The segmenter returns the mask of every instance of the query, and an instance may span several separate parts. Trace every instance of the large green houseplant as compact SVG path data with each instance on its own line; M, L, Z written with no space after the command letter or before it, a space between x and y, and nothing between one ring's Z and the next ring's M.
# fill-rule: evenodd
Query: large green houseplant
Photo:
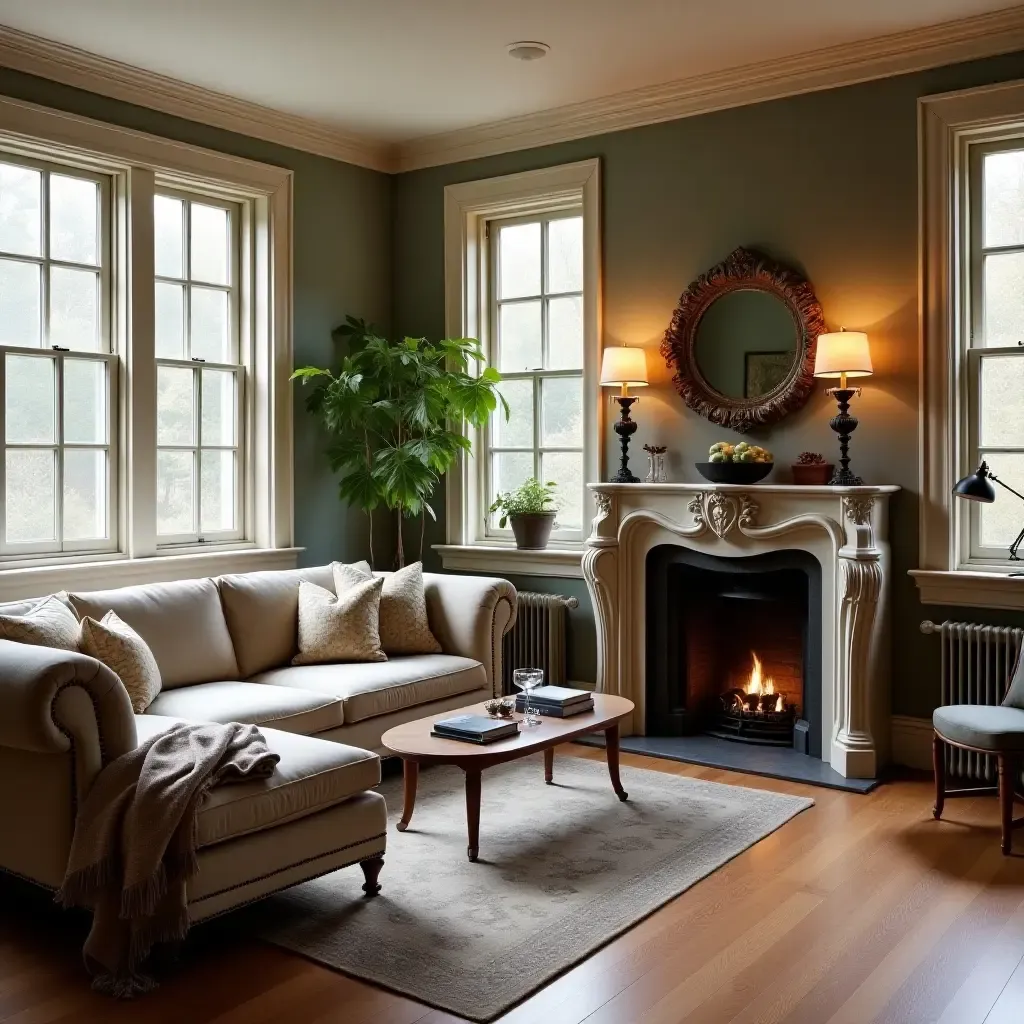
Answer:
M426 515L435 517L429 501L441 476L453 465L460 451L469 452L472 446L463 429L464 425L483 426L500 402L507 418L509 407L496 388L501 376L490 366L471 373L471 365L484 359L478 342L472 339L447 339L435 342L420 337L391 342L362 320L350 317L333 332L333 337L347 349L338 371L315 367L297 368L291 376L312 388L305 407L319 420L331 438L328 453L332 468L340 474L339 495L344 501L366 513L370 523L370 560L374 561L372 512L383 505L397 516L396 566L404 566L403 520L420 517L420 554L422 558Z

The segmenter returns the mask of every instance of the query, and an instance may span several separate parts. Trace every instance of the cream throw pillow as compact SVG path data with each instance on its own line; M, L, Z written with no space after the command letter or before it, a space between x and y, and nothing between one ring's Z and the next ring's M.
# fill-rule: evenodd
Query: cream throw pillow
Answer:
M298 653L292 660L293 665L317 664L331 662L378 662L388 660L381 649L379 630L379 613L382 579L370 577L338 596L326 589L304 580L299 585L298 622Z
M128 693L135 713L142 714L160 692L162 683L160 671L152 651L139 634L113 611L108 611L99 622L88 616L81 621L81 650L104 664L118 676Z
M23 643L73 651L79 651L79 623L77 617L57 595L50 595L20 615L0 614L0 638Z
M433 654L442 652L441 646L430 630L424 591L422 562L416 562L385 577L380 601L379 626L381 648L389 655ZM339 595L373 577L355 565L333 563L335 587Z

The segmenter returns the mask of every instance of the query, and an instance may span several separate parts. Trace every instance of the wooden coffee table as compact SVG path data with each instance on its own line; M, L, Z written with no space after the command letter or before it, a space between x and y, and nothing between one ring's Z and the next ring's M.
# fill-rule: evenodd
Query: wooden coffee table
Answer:
M448 764L457 766L465 772L469 861L476 861L478 856L481 785L481 774L484 769L544 750L545 780L550 785L553 779L554 746L579 736L600 731L605 732L608 769L613 790L621 801L628 799L619 778L619 721L635 709L632 701L618 696L594 693L594 710L565 719L544 717L539 725L527 726L520 719L520 734L484 746L431 736L433 722L465 714L487 715L482 703L452 710L391 728L382 736L382 744L403 760L404 784L404 810L398 829L405 832L410 822L415 803L420 764Z

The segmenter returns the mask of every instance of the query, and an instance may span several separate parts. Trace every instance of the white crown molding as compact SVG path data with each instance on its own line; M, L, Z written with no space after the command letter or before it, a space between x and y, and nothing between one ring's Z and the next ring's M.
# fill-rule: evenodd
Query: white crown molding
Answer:
M391 148L310 119L288 114L138 68L0 25L0 66L6 67L112 98L283 146L380 171L394 170L394 160Z
M428 136L406 142L397 148L397 171L407 171L557 143L815 91L819 91L1024 49L1024 5L1000 11L840 46L829 47L786 58L755 63L460 130Z

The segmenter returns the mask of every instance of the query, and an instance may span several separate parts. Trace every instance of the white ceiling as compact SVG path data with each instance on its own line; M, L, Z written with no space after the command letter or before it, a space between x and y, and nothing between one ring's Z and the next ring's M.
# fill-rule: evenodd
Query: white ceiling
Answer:
M397 143L622 92L1007 8L1006 0L649 0L173 0L0 0L0 24L154 72L315 121L383 143ZM505 55L508 42L537 38L553 48L544 60L522 64Z

